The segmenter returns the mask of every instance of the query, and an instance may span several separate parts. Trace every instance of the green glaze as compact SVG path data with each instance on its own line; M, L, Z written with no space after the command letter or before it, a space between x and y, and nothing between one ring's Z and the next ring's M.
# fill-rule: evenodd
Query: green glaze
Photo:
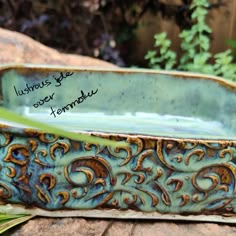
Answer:
M236 101L236 94L232 88L221 86L217 82L188 75L181 78L171 74L160 74L152 72L146 73L132 72L128 72L79 71L62 81L62 86L57 87L53 76L58 76L60 71L55 69L52 71L42 72L24 73L20 69L16 70L6 70L2 76L3 106L4 106L32 118L42 120L47 119L47 122L51 123L74 130L87 130L124 133L134 133L176 137L234 138L236 131L235 113ZM50 108L56 109L61 108L70 103L80 96L82 90L86 93L98 89L97 93L82 103L55 118L51 113ZM51 81L51 85L35 91L23 96L17 96L14 90L14 86L18 89L24 89L27 82L29 85L41 83L47 79ZM33 108L33 104L47 96L54 94L53 100L37 108Z

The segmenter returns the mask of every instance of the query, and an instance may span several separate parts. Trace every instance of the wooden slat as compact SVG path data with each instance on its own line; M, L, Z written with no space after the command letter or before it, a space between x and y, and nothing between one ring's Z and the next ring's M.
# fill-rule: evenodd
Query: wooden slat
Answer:
M230 29L230 33L229 37L232 39L236 40L236 1L234 0L233 2L232 13L231 22Z
M213 32L212 36L211 47L211 51L214 53L220 52L225 50L229 47L228 46L226 42L228 39L232 38L233 32L235 29L234 11L236 10L235 5L236 0L226 0L228 1L224 1L226 6L222 6L218 8L214 9L211 10L208 17L208 22Z

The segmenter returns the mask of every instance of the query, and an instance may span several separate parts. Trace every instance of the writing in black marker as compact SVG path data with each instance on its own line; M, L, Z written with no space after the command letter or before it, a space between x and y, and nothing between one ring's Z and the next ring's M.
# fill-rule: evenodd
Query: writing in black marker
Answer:
M39 83L31 85L30 86L27 82L24 89L22 89L18 90L14 85L14 89L17 96L20 96L28 94L31 92L32 92L38 89L41 89L46 86L47 87L52 84L51 83L49 80L44 80L46 81L43 81Z
M53 77L55 80L57 84L54 86L58 87L61 86L61 82L66 78L74 74L74 72L63 72L65 73L61 72L59 76L60 77L57 77L53 76Z
M93 91L93 90L85 95L85 94L82 89L81 92L81 96L77 98L77 99L72 102L61 108L57 109L56 110L51 107L51 111L50 115L53 115L55 119L57 115L61 115L62 113L74 108L76 105L80 104L85 101L88 97L91 97L97 93L98 89L95 91Z
M41 100L37 102L38 103L33 104L34 108L38 108L38 107L43 105L45 103L51 101L49 100L53 100L54 93L51 95L47 96L43 99L39 99Z

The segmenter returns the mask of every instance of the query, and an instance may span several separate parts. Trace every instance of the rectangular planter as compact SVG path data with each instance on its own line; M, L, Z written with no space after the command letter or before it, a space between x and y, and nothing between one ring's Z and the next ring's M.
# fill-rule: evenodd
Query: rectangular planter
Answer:
M85 216L92 217L181 219L206 221L236 222L235 180L236 170L235 166L236 128L236 85L216 77L190 73L121 69L113 70L23 65L25 66L8 66L0 68L0 102L2 106L27 117L60 127L64 129L128 143L128 147L112 147L98 144L75 141L2 120L0 126L0 212L11 213L14 207L14 212L50 216Z

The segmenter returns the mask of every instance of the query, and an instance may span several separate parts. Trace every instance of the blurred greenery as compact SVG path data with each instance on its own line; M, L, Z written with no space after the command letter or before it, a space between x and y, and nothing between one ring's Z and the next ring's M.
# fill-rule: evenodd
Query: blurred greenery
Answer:
M167 34L165 32L154 35L155 41L154 47L158 50L149 50L144 58L149 61L149 67L156 69L164 69L169 70L171 69L196 72L220 76L231 80L236 81L236 65L233 61L233 54L231 50L227 50L213 55L210 51L210 34L213 32L206 22L206 18L210 4L208 0L193 0L190 9L192 10L191 17L193 24L189 29L183 29L178 36L181 38L181 47L182 51L178 62L177 57L177 52L170 50L171 41L167 38ZM227 41L232 47L236 47L236 41Z

